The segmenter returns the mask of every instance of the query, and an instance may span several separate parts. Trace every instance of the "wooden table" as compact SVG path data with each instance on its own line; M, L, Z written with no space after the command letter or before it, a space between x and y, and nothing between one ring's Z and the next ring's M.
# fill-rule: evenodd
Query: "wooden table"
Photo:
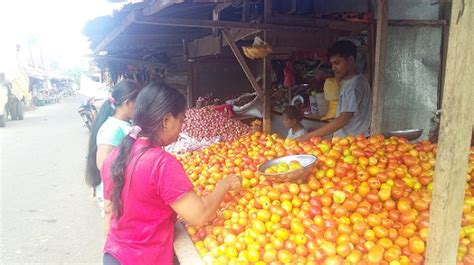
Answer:
M175 225L174 240L174 250L177 257L180 265L205 265L201 257L198 253L191 239L186 230L181 222L177 222Z

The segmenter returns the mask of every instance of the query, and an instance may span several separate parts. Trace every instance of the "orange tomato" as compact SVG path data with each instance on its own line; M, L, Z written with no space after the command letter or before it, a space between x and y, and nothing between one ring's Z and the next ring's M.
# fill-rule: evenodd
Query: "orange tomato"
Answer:
M329 256L324 260L323 265L342 265L344 260L343 258L337 255L333 255Z
M399 260L402 253L400 247L396 246L393 246L391 247L385 251L384 255L384 259L388 262L396 261Z
M368 252L367 256L367 260L371 263L379 263L383 260L384 256L384 249L382 246L376 245Z
M425 245L424 241L420 238L418 237L414 237L409 240L409 249L412 253L419 254L423 254L425 250Z
M362 252L361 252L357 250L352 250L349 255L346 257L346 261L350 262L348 263L351 264L358 264L361 260L363 255Z
M367 223L372 227L373 227L377 226L381 224L381 220L379 216L375 214L369 214L369 216L367 218Z
M285 264L289 264L291 263L293 259L293 255L289 250L283 249L279 251L278 252L277 256L279 261Z
M409 240L407 238L403 237L398 237L395 241L394 243L398 246L402 248L408 246L409 242Z
M379 238L384 238L388 236L388 229L380 225L377 225L373 227L373 231L374 231L376 237Z
M377 242L377 244L381 246L385 249L388 249L393 246L393 243L390 239L386 238L380 238Z

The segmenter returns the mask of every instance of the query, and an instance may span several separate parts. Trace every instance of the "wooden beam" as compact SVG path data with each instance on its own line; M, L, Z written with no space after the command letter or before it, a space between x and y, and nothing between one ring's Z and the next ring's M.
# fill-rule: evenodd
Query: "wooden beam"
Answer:
M220 17L220 12L231 5L230 3L222 3L216 5L213 10L213 21L219 21ZM213 28L213 37L217 37L219 35L219 31L218 28Z
M374 35L375 31L374 24L375 26L373 14L370 20L370 24L368 25L367 36L367 50L366 54L367 70L367 80L369 81L370 87L373 87L374 59ZM370 14L374 13L373 7L375 6L374 1L375 0L367 0L367 9Z
M434 180L430 216L428 239L425 264L456 264L459 236L465 191L467 166L474 108L472 101L474 97L474 91L473 87L474 81L474 49L472 45L465 45L472 42L472 29L474 25L474 1L452 0L452 14L449 31L449 37L441 119Z
M133 11L128 14L120 24L119 26L114 28L94 49L94 53L98 53L104 49L129 27L134 21L137 13L138 11Z
M121 62L127 64L147 65L150 66L161 66L165 65L161 63L151 62L140 60L127 58L112 56L94 56L92 57L96 59L94 60L103 61L112 61Z
M230 33L229 30L225 29L222 32L224 38L229 45L231 49L239 63L244 72L260 99L264 100L264 95L263 91L256 80L256 79L248 65L246 61L241 52L237 46Z
M387 25L394 26L418 26L437 27L441 27L447 25L447 21L445 20L389 20Z
M204 57L206 56L215 55L220 53L222 48L230 45L226 42L222 42L222 37L215 37L211 36L207 36L200 39L195 40L189 43L188 44L188 53L190 58ZM231 36L233 36L234 41L238 41L258 33L260 32L260 30L250 29L242 29L244 30L236 29L229 30Z
M207 20L193 19L171 18L164 18L146 17L142 16L135 19L135 23L139 24L154 25L169 26L182 27L205 28L213 28L228 29L232 28L245 29L254 29L272 31L281 31L304 32L314 32L320 29L316 26L292 26L271 24L253 23L248 23L229 21L219 21Z
M270 55L263 58L263 81L264 87L263 96L264 94L263 103L263 132L267 133L271 133L272 126L271 122L272 110L271 102L272 90L272 65ZM264 22L268 24L272 16L272 0L264 0ZM269 32L264 31L264 41L269 42Z
M377 0L377 18L376 33L375 50L374 73L372 92L372 109L371 130L371 134L378 134L382 132L383 106L383 93L384 71L386 47L386 43L388 23L388 0Z
M443 88L445 81L446 70L447 52L448 48L449 32L449 27L445 25L442 29L442 34L441 53L441 57L440 72L438 80L439 80L438 89L437 105L437 109L442 109Z
M145 16L149 16L155 14L164 9L172 5L185 2L183 1L185 0L162 0L158 1L154 1L147 7L142 10L142 15Z
M326 28L332 30L346 31L353 32L359 32L367 29L368 25L360 23L356 23L350 22L325 19L313 18L303 16L287 15L279 14L273 16L269 21L269 23L280 25L305 26L305 27L309 26L321 28Z
M138 39L144 41L160 39L162 40L165 39L193 39L201 37L206 35L208 33L198 32L191 32L187 31L185 32L174 32L158 33L136 34L125 32L118 37L119 39L134 40Z
M188 108L191 108L195 106L196 94L196 88L195 86L196 82L195 68L195 63L193 62L189 62L187 63L188 71L187 90L187 98Z
M279 49L284 48L294 51L299 50L312 50L317 48L321 48L325 49L331 44L331 40L330 35L328 30L324 30L320 33L300 33L284 32L280 32L277 34L272 34L268 36L266 41L272 45L275 51Z
M264 57L263 62L264 73L263 78L264 85L263 116L263 131L266 133L271 133L272 126L271 122L272 110L272 103L271 99L272 93L272 68L271 55Z

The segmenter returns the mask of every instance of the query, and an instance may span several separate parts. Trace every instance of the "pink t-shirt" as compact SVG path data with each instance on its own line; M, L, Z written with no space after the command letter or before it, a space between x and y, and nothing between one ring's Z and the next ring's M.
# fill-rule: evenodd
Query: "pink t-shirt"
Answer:
M158 147L151 148L142 153L149 145L147 139L138 139L133 145L131 155L132 159L125 171L125 181L122 193L123 215L118 219L112 214L110 228L103 252L110 254L120 261L122 265L172 264L173 256L173 247L174 225L177 216L170 205L179 199L185 194L193 189L192 184L186 175L181 164L170 154ZM104 184L104 199L111 200L113 189L113 183L110 173L110 168L118 154L118 149L115 149L104 163L102 170L102 180Z

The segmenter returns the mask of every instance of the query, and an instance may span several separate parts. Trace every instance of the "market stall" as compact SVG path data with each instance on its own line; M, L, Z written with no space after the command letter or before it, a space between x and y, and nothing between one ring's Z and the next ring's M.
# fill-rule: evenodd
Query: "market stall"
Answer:
M352 264L433 264L474 263L474 218L472 212L474 205L474 150L468 146L472 123L472 67L472 46L461 50L459 42L470 43L468 29L473 26L474 7L471 2L453 1L448 7L457 20L425 20L389 19L389 0L376 0L376 9L369 3L368 14L326 15L322 17L280 16L281 6L274 1L261 1L243 1L237 7L224 1L218 3L202 1L166 1L133 8L133 12L121 14L123 22L97 43L96 52L132 54L122 47L133 39L135 58L100 57L100 61L118 61L116 75L130 75L139 80L168 79L184 69L187 79L173 78L183 85L191 108L202 95L201 64L238 64L242 71L237 81L247 81L246 88L236 95L219 95L222 101L255 91L254 97L242 105L231 103L237 111L248 111L242 107L258 98L258 113L253 115L262 119L264 132L249 133L251 128L235 124L235 118L219 123L211 135L205 135L201 128L209 126L192 120L184 127L190 137L207 143L178 156L200 195L212 191L216 182L229 174L238 174L244 179L241 191L229 194L216 216L204 227L177 228L175 251L181 264L248 264L323 264L343 264L344 260ZM385 116L393 98L384 98L383 88L391 85L384 78L386 65L387 29L389 25L405 27L443 27L444 39L440 76L431 79L442 80L437 97L443 110L439 145L426 141L412 142L400 137L383 137ZM354 38L365 31L360 47L366 61L361 69L372 81L373 95L372 136L324 139L314 138L306 144L283 138L269 132L279 132L279 114L284 106L299 98L303 98L301 109L315 127L322 126L321 113L311 108L310 99L312 92L324 94L324 80L319 73L325 55L318 55L315 48L325 48L333 41L343 37ZM278 183L270 180L257 170L259 165L274 158L295 154L312 154L319 159L306 181ZM257 32L274 50L259 60L248 60L242 46L252 45ZM294 64L304 65L299 76L290 64L298 51L311 50ZM154 46L154 60L149 59L150 47L138 49L137 45L143 45L144 32L151 32L149 45ZM213 113L218 110L210 106L189 111ZM293 82L287 82L277 75L293 72ZM243 128L232 135L226 135L231 129L222 124ZM169 64L180 54L184 57L184 66L177 63ZM164 38L157 35L183 39L182 43ZM213 72L217 81L222 67ZM313 1L322 9L326 2ZM135 64L140 66L132 69L123 65ZM330 17L346 21L326 20ZM396 8L402 6L390 1ZM170 49L166 54L158 52Z

